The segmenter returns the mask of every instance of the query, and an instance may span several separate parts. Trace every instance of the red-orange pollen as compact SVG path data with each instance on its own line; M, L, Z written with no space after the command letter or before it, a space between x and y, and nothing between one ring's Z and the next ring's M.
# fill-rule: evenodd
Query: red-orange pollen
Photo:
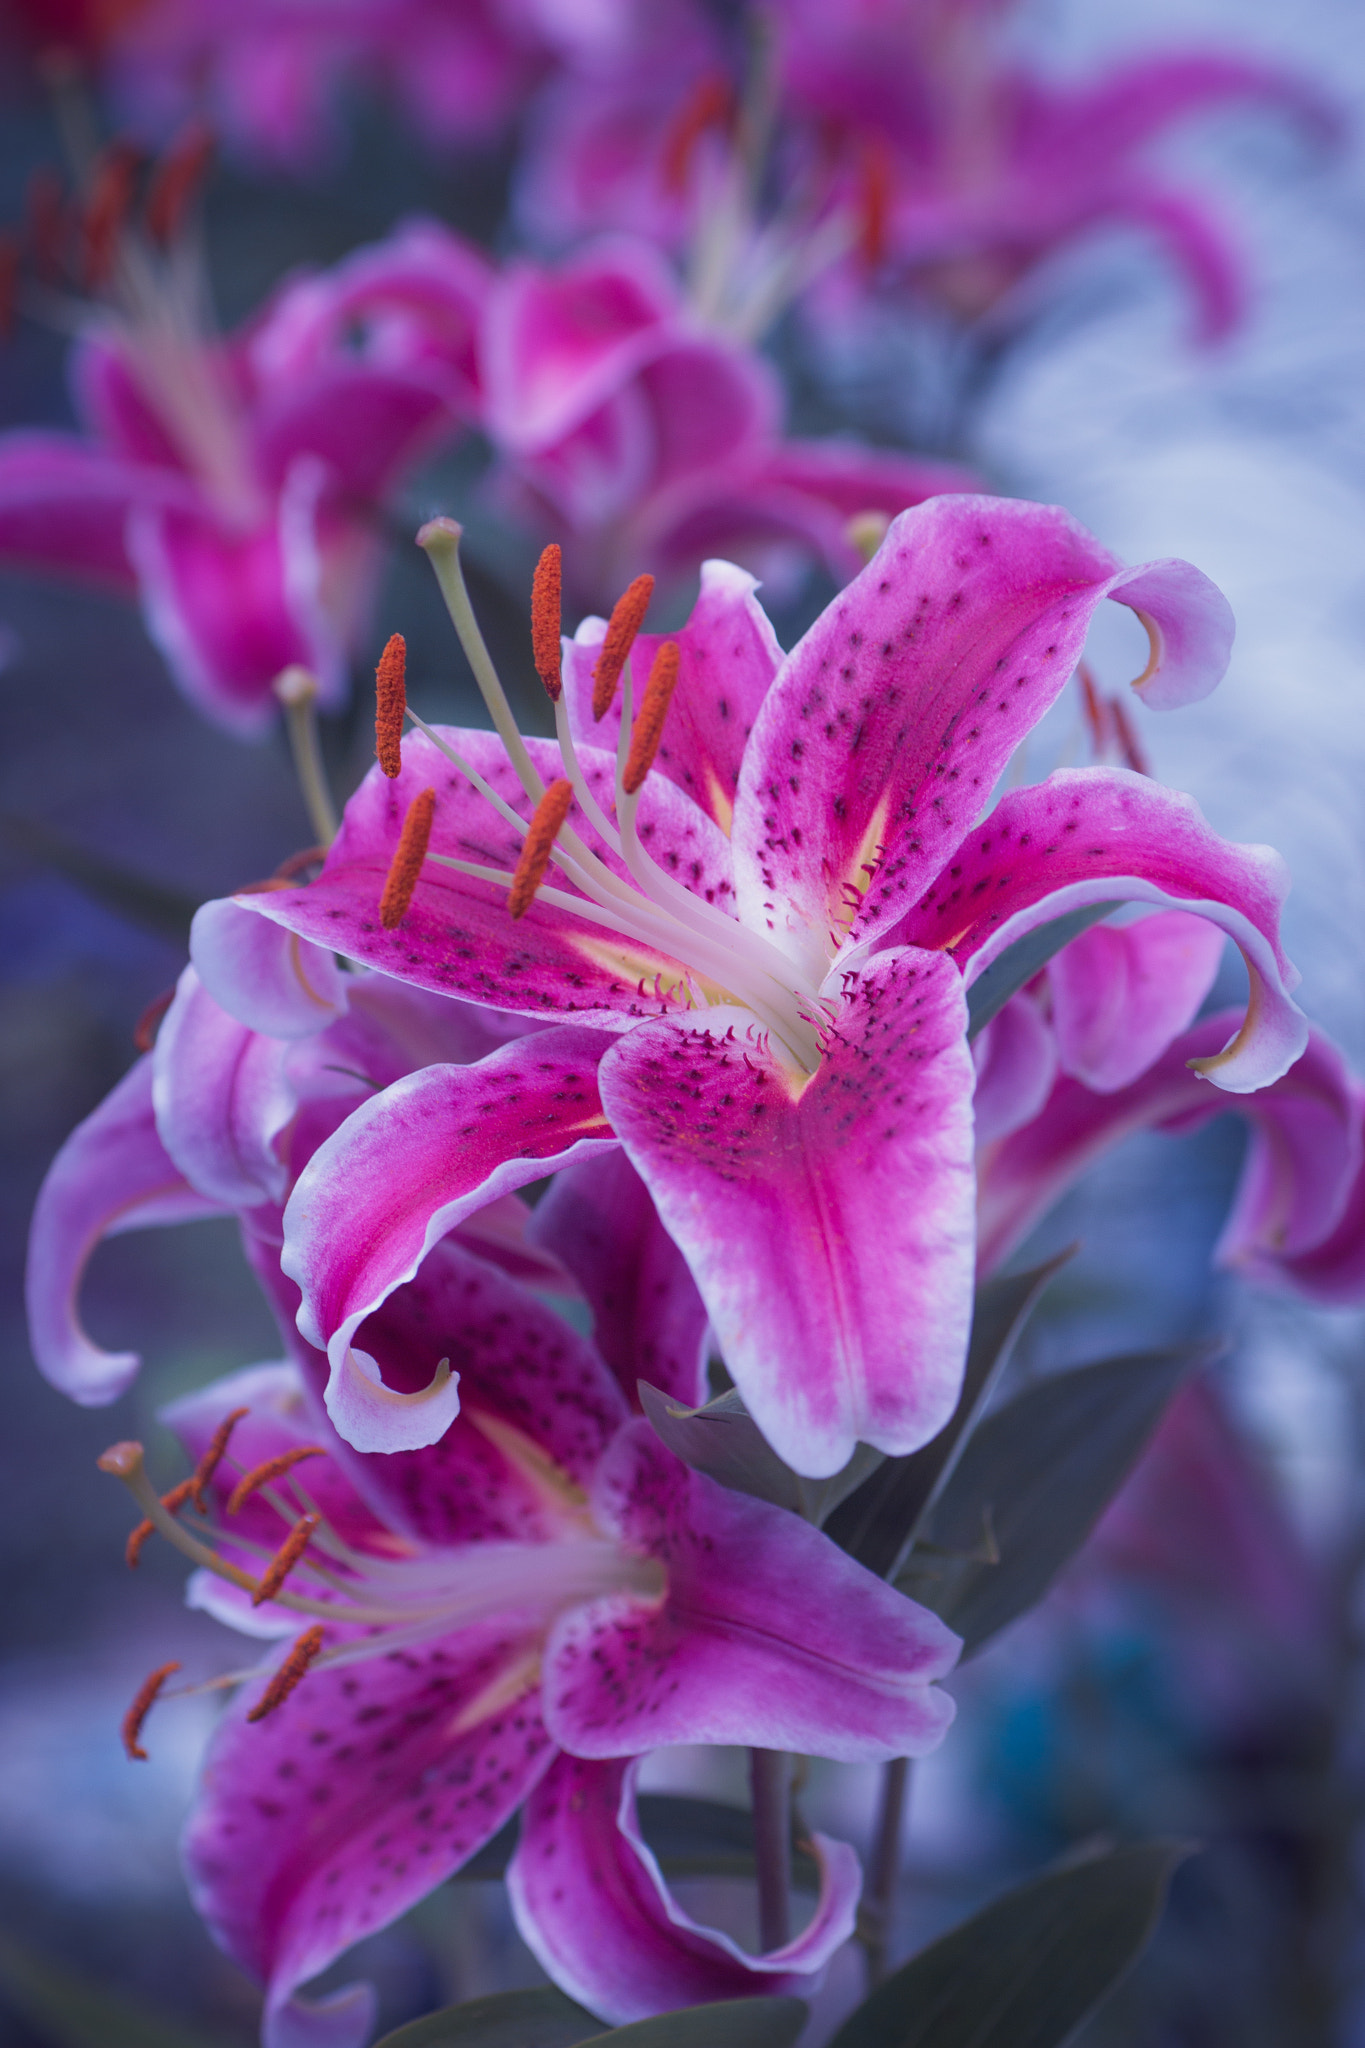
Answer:
M318 1514L310 1514L300 1518L263 1573L252 1596L252 1607L257 1607L274 1597L301 1556L321 1520Z
M661 167L666 190L679 197L685 192L697 146L709 127L730 127L735 113L735 97L729 82L721 73L711 73L699 80L675 117L664 138L661 155Z
M140 1734L147 1717L168 1678L182 1668L179 1662L173 1661L155 1669L144 1682L123 1720L121 1731L126 1754L130 1760L147 1760L148 1752L140 1744Z
M534 574L531 603L531 629L534 664L552 702L558 702L562 688L561 651L562 579L562 552L558 543L550 543L542 552Z
M147 1540L155 1531L155 1524L148 1518L138 1524L130 1534L125 1549L126 1562L130 1568L136 1568L140 1561L141 1552ZM194 1495L195 1481L192 1477L182 1481L161 1497L162 1506L170 1513L174 1514Z
M875 135L867 138L863 145L859 169L859 252L868 268L877 268L885 259L888 247L888 230L892 193L892 168L888 149L884 139Z
M517 919L525 914L547 872L556 838L566 819L573 800L573 788L567 777L550 784L532 816L508 893L508 909L511 917Z
M676 642L665 642L659 647L652 665L641 706L633 728L629 753L621 784L626 794L633 795L641 788L658 752L670 703L679 678L679 648Z
M634 579L614 607L598 657L593 669L593 718L599 721L611 707L623 668L642 625L653 593L654 577L644 574Z
M326 1454L323 1446L316 1445L294 1447L275 1455L259 1464L244 1475L235 1488L227 1504L227 1514L236 1515L253 1492L283 1476L304 1459ZM196 1473L192 1486L199 1479Z
M244 1406L230 1412L219 1424L192 1477L192 1498L197 1509L202 1515L207 1513L206 1489L225 1453L232 1433L238 1421L244 1419L250 1411Z
M111 273L120 236L131 212L137 178L143 159L142 149L128 140L117 140L104 151L95 167L81 225L83 282L88 290L96 290L107 282Z
M401 741L406 709L405 673L406 665L406 645L403 635L395 633L387 641L376 668L376 754L383 772L391 780L402 772Z
M436 796L434 788L428 788L414 797L406 813L399 841L386 880L380 906L380 922L385 931L396 929L410 905L427 851L433 826Z
M321 1625L313 1625L297 1639L285 1661L274 1674L261 1698L246 1716L248 1722L258 1722L280 1705L297 1687L323 1648L324 1632Z
M163 250L176 239L209 171L215 147L213 132L201 121L194 119L174 138L160 159L152 175L145 208L145 223L150 237Z

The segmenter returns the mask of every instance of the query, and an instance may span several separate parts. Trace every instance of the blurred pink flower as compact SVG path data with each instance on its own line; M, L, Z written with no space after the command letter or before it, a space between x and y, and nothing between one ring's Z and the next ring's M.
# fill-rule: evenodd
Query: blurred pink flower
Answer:
M73 379L84 434L22 429L0 437L0 558L137 593L149 628L182 691L212 720L247 736L265 729L277 711L270 685L284 667L299 662L316 673L324 705L345 695L348 653L363 629L380 556L382 505L404 470L469 419L474 408L473 330L487 275L483 259L443 229L418 222L327 272L296 278L236 335L221 341L210 331L199 272L184 244L160 252L137 228L121 236L109 299L75 349Z
M865 559L849 534L850 519L863 512L888 518L932 495L975 487L969 471L839 439L787 440L781 435L782 386L773 368L752 350L709 331L690 309L663 258L644 241L622 238L599 244L553 267L513 260L491 284L480 334L484 427L499 457L493 485L503 504L534 530L563 543L566 582L580 605L610 605L626 581L643 569L669 582L692 576L702 559L720 554L736 559L782 591L814 560L845 582Z

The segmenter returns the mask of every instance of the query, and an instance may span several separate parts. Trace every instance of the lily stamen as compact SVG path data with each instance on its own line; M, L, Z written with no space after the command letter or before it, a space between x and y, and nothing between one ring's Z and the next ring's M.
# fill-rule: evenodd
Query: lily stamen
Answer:
M229 1499L226 1510L229 1515L236 1515L254 1491L287 1474L296 1465L306 1459L325 1454L324 1447L319 1445L296 1446L260 1463L241 1478Z
M396 779L401 772L401 741L406 703L405 677L406 645L403 635L396 633L391 635L382 652L376 668L376 754L385 777Z
M199 1513L206 1515L208 1511L205 1490L227 1451L231 1436L238 1422L246 1417L249 1411L245 1406L231 1411L216 1428L207 1448L197 1465L191 1481L191 1496Z
M508 894L508 912L513 919L520 919L529 908L550 865L556 839L565 822L574 797L573 785L569 779L563 777L550 786L531 819Z
M261 1698L245 1717L250 1722L258 1722L284 1702L297 1687L317 1659L323 1647L324 1633L321 1625L314 1625L297 1639L284 1663L278 1669Z
M549 543L540 555L533 579L531 609L531 629L534 664L551 701L558 704L562 690L561 625L562 603L562 552L558 543Z
M126 1754L130 1760L148 1760L148 1753L141 1745L139 1740L143 1726L152 1707L158 1698L167 1678L182 1668L178 1661L171 1661L154 1670L143 1683L123 1720L121 1732Z
M268 1565L252 1595L252 1606L258 1607L276 1596L291 1571L302 1555L319 1524L318 1516L304 1516L295 1525Z
M381 899L380 918L384 930L396 929L408 909L427 853L435 812L435 789L427 788L418 794L409 805Z
M646 573L634 579L613 608L593 671L592 716L599 722L611 707L622 672L645 618L654 588L654 578Z

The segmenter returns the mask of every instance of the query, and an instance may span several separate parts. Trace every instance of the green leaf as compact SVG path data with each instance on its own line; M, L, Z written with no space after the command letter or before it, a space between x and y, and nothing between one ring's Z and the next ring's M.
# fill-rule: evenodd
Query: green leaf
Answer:
M385 2036L374 2048L574 2048L574 2044L601 2036L601 2021L552 1986L493 1994L425 2016Z
M805 2025L809 2010L801 2000L789 1997L752 1998L687 2008L633 2023L591 2037L591 2048L690 2048L791 2048Z
M711 1800L663 1794L641 1794L637 1804L642 1829L666 1876L671 1879L696 1876L752 1877L755 1872L751 1815L747 1809ZM516 1846L517 1826L515 1820L502 1830L455 1875L453 1880L502 1878ZM801 1851L793 1851L791 1881L798 1889L818 1891L820 1870L813 1857Z
M0 1989L6 1999L54 2048L249 2048L244 2035L206 2034L201 2028L159 2013L136 2000L75 1975L67 1966L37 1955L9 1939L0 1937Z
M968 1038L973 1040L1004 1006L1056 953L1096 922L1122 906L1117 900L1082 907L1035 928L1005 950L979 977L968 992Z
M977 1292L963 1388L951 1420L929 1444L908 1456L885 1459L878 1469L829 1516L825 1531L862 1564L882 1577L895 1577L934 1500L951 1475L971 1428L1008 1360L1021 1329L1043 1289L1061 1266L1074 1254L1074 1245L1032 1271L988 1282Z
M964 1654L975 1649L1040 1600L1058 1572L1078 1550L1137 1459L1172 1394L1186 1375L1218 1354L1221 1344L1206 1342L1111 1359L1046 1378L1017 1396L978 1426L926 1523L924 1538L895 1579L898 1588L932 1608L964 1639Z
M797 1512L817 1524L881 1462L881 1453L859 1444L845 1468L828 1480L814 1481L794 1473L774 1452L749 1415L737 1390L729 1390L699 1409L686 1408L641 1379L637 1386L645 1413L659 1438L684 1462L730 1488Z
M1084 1858L1011 1891L915 1957L857 2009L834 2038L829 2048L1062 2048L1133 1964L1156 1928L1171 1875L1192 1845L1160 1841Z

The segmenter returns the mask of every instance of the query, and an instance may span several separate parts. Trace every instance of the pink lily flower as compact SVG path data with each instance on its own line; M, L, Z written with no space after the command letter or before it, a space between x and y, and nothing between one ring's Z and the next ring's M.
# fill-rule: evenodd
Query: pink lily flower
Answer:
M71 368L84 434L22 429L0 438L0 560L107 585L139 598L148 630L184 694L212 721L248 737L265 729L279 712L270 686L295 662L314 672L324 707L345 696L348 656L364 630L381 556L381 510L402 473L470 418L474 406L472 334L486 275L483 259L443 229L417 222L328 272L296 279L247 327L223 342L210 335L200 281L186 246L160 253L139 230L123 234L114 271L115 301L77 344Z
M879 553L784 661L746 575L714 564L678 648L672 711L660 703L671 661L659 650L639 722L602 718L600 746L584 736L584 640L568 645L557 745L520 741L491 683L489 698L512 753L488 732L426 732L408 739L396 782L375 773L359 789L317 881L240 901L285 929L423 987L561 1022L470 1067L431 1067L364 1103L309 1161L286 1208L284 1267L302 1291L301 1328L343 1382L359 1327L471 1208L576 1161L621 1144L692 1270L731 1375L772 1446L798 1472L821 1477L841 1469L858 1440L901 1454L932 1438L952 1411L965 1355L973 1262L972 1072L964 990L1015 939L1066 910L1121 898L1194 911L1237 940L1254 988L1245 1020L1201 1052L1202 1084L1239 1093L1264 1088L1296 1060L1307 1036L1276 935L1285 876L1276 855L1220 841L1188 799L1119 769L1073 770L1008 794L977 823L1006 760L1072 674L1095 606L1107 595L1142 611L1154 651L1138 692L1163 709L1206 695L1223 672L1232 630L1225 600L1187 563L1124 569L1061 510L966 496L935 499L895 520ZM376 1398L362 1442L399 1448L409 1423ZM407 908L385 924L377 910L388 871L404 876ZM554 886L525 891L519 870L532 857L560 868ZM415 804L431 828L414 850L405 816ZM540 792L557 781L553 826Z
M631 1759L664 1743L742 1743L861 1760L928 1752L944 1735L953 1705L934 1683L953 1666L958 1641L942 1623L863 1569L799 1516L726 1489L683 1466L631 1412L617 1380L595 1347L515 1282L447 1242L377 1320L393 1353L450 1347L465 1383L465 1413L437 1444L418 1452L367 1458L340 1441L310 1400L326 1364L299 1345L300 1365L253 1367L174 1405L164 1417L198 1461L233 1410L248 1409L212 1479L218 1540L162 1509L154 1524L196 1558L190 1601L249 1634L286 1638L241 1688L214 1738L184 1851L193 1897L219 1944L267 1984L265 2048L360 2048L373 2007L363 1985L307 2007L295 1988L448 1878L528 1800L510 1889L521 1928L554 1976L609 2021L626 2021L690 2000L809 1988L852 1929L860 1876L850 1848L817 1838L823 1890L811 1925L785 1948L754 1958L679 1912L634 1825ZM308 1514L320 1516L287 1576L256 1604L251 1591ZM576 1932L545 1870L551 1856L575 1870ZM312 1449L296 1480L266 1462ZM265 1466L262 1484L234 1506L234 1483Z
M730 554L778 585L790 584L813 559L845 582L865 560L849 534L850 520L862 513L889 517L933 494L975 487L975 478L955 465L871 450L846 440L788 441L781 436L782 387L772 367L749 349L707 330L689 310L668 267L647 243L622 239L589 248L555 267L509 262L490 288L480 339L485 429L501 459L493 484L504 505L534 531L563 536L566 581L579 602L600 604L642 569L678 583L711 554Z
M1190 116L1248 102L1282 113L1320 144L1341 138L1342 112L1325 91L1286 66L1226 52L1190 50L1136 58L1092 80L1065 84L1030 71L1001 48L989 16L1004 9L924 8L913 0L882 0L838 18L810 0L782 0L784 79L792 110L824 138L841 137L846 195L864 213L864 256L891 264L963 320L989 314L1055 251L1103 228L1134 227L1153 236L1188 288L1195 314L1195 339L1208 345L1229 335L1245 315L1248 288L1239 244L1216 207L1171 182L1149 162L1150 145Z

